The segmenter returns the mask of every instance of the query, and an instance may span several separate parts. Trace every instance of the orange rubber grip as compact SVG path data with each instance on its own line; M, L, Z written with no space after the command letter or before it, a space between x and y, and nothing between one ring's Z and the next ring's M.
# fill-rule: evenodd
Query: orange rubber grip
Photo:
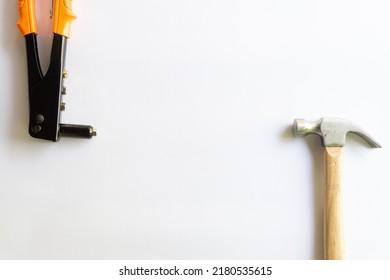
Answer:
M70 37L70 25L71 21L75 19L76 15L72 13L72 4L73 0L55 0L54 2L53 23L53 33L55 33L64 36L68 38Z
M23 36L33 33L37 34L37 25L35 11L35 0L19 0L19 19L17 23L17 25L20 31Z

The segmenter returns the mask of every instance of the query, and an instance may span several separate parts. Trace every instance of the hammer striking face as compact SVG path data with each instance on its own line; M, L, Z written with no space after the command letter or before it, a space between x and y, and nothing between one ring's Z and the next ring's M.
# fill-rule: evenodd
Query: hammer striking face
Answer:
M343 119L335 118L323 118L315 122L309 122L302 119L295 119L293 127L293 132L296 137L304 137L309 134L316 134L320 136L324 147L325 167L325 177L326 181L325 186L324 226L324 254L325 259L344 259L343 236L343 229L341 213L341 156L342 148L345 144L347 133L355 133L364 139L374 148L382 147L371 137L358 126L352 122Z

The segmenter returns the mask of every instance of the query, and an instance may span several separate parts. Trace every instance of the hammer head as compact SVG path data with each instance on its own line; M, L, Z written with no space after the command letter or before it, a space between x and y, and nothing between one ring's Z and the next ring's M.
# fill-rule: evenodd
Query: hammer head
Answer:
M345 145L347 133L353 133L358 135L368 142L373 148L379 148L381 147L377 142L358 126L354 123L350 121L344 119L336 118L323 118L315 122L309 122L303 119L294 119L293 132L296 137L304 137L309 134L316 134L321 136L323 146L330 147L342 147Z

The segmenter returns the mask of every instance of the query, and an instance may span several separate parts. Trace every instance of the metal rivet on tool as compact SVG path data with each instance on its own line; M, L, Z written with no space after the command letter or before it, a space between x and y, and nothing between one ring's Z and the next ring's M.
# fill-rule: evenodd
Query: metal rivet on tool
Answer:
M60 110L63 111L65 111L66 107L66 103L62 102L61 102L60 106Z
M67 70L63 70L63 78L68 78L69 74Z
M39 125L36 125L32 126L31 130L35 133L37 133L41 131L41 126Z
M38 125L39 124L43 123L45 119L43 115L39 114L35 116L35 121Z

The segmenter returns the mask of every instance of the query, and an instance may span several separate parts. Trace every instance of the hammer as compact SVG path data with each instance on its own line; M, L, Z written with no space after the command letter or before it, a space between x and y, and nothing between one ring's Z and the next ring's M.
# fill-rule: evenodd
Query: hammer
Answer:
M358 126L352 122L344 119L336 118L323 118L315 122L311 122L301 119L294 119L293 132L296 137L304 137L309 134L316 134L320 136L324 147L325 169L325 177L326 181L325 188L324 228L324 256L326 260L340 260L344 258L343 237L343 230L340 201L341 201L341 161L342 149L345 144L347 133L353 133L358 135L368 142L374 148L378 148L382 147L377 142Z

